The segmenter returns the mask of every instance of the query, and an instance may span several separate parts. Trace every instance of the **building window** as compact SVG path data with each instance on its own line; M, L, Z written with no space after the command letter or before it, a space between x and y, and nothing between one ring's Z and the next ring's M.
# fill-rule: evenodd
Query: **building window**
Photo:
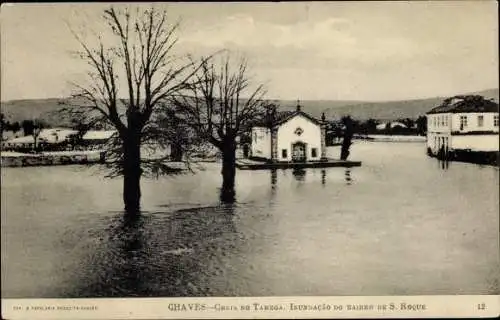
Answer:
M499 115L494 115L494 126L497 127L499 126Z
M467 117L466 115L462 115L461 117L460 115L460 130L462 130L467 127Z
M258 136L257 138L257 134L255 131L254 136L254 142L257 142Z
M484 116L482 115L478 115L477 122L478 127L482 127L484 123Z
M317 156L317 148L312 148L311 151L311 157L316 158Z
M282 149L282 158L287 158L287 149Z

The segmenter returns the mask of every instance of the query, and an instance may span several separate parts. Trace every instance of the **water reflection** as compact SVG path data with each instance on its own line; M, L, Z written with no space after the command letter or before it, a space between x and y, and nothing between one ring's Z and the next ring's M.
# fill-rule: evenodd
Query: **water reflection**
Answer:
M236 199L236 192L233 186L232 188L225 187L224 186L220 188L219 193L219 198L221 203L235 203Z
M350 168L347 168L345 171L345 176L344 174L345 180L347 185L351 185L352 183L351 172Z
M297 181L301 182L305 181L306 170L301 168L294 168L292 172L292 173L294 177Z
M138 261L142 261L146 262L147 258L144 254L144 245L145 241L143 232L144 222L143 217L138 213L133 214L125 214L119 227L117 235L117 258L124 262L118 265L120 266L113 270L115 277L121 278L121 290L132 292L137 290L141 293L144 289L140 287L144 284L142 277L144 274L143 265L135 263Z
M218 264L222 258L228 257L238 247L238 235L233 221L235 206L233 202L222 202L217 206L210 206L181 209L170 212L144 212L140 215L133 216L122 213L102 222L106 226L90 232L83 241L87 244L78 267L79 277L72 279L72 290L57 294L62 297L137 297L160 296L204 296L217 293L218 287L210 283L210 279L219 276L221 270Z
M323 169L321 171L321 182L323 186L326 184L326 171L327 170Z
M144 234L144 216L137 214L121 213L107 221L104 229L98 229L89 234L90 240L100 239L94 247L87 248L88 257L82 262L88 264L82 266L87 272L83 274L80 281L75 281L76 287L74 293L68 293L69 297L133 296L147 295L147 284L149 259L145 245L147 241ZM92 240L88 245L92 245Z
M446 158L445 160L438 160L438 164L442 170L447 170L449 167L449 162Z
M271 180L270 187L271 185L270 192L270 198L273 199L274 199L276 195L278 179L277 175L277 171L276 169L272 169L271 171L270 169L270 176Z
M271 184L271 189L274 190L276 189L277 185L277 171L276 169L272 169L270 170Z

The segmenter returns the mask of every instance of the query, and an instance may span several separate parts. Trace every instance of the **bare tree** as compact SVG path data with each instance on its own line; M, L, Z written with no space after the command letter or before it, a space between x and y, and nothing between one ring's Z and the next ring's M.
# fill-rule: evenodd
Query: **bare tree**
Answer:
M252 121L265 114L265 106L269 103L263 99L266 92L262 84L252 88L247 72L247 61L243 59L239 60L236 67L232 67L229 54L225 54L220 60L219 67L211 60L204 59L190 88L179 94L173 95L171 100L178 113L182 115L184 121L194 129L197 135L214 146L222 153L222 168L221 172L223 180L221 196L225 200L234 200L234 193L236 162L237 137L249 129Z
M341 148L341 152L340 159L345 161L348 157L350 154L350 147L352 143L352 138L353 138L355 122L353 120L350 116L346 116L342 117L341 121L343 125L343 138Z
M3 139L3 135L4 129L5 131L7 127L11 127L10 126L9 122L5 119L5 117L3 113L0 113L0 134L2 134L2 141Z
M148 160L141 156L141 146L154 143L159 134L164 134L165 130L158 130L155 115L169 97L179 91L185 89L198 69L192 61L182 62L180 58L175 56L173 50L177 42L176 33L180 24L172 24L165 10L158 10L153 7L143 10L116 9L112 7L103 11L103 18L111 34L112 42L97 35L97 43L94 47L73 32L81 47L79 57L88 63L90 70L88 74L89 85L76 85L77 92L68 104L72 116L89 125L102 124L113 127L117 131L116 140L108 148L109 162L114 170L112 175L123 175L123 198L126 213L139 214L141 193L140 180L145 170L168 173L174 172L174 169L160 161L168 158ZM118 88L124 82L124 88Z
M34 152L39 151L40 147L39 142L39 137L43 128L47 126L46 125L43 121L39 119L35 119L34 121L33 119L33 139L34 143L33 144L33 150L36 151Z

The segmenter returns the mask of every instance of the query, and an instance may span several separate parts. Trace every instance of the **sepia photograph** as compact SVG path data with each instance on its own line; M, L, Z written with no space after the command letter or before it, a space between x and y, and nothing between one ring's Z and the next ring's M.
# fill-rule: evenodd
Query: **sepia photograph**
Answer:
M172 318L310 318L387 317L461 315L498 316L500 311L499 126L498 2L492 1L326 1L276 2L50 3L4 3L1 7L1 277L2 319Z

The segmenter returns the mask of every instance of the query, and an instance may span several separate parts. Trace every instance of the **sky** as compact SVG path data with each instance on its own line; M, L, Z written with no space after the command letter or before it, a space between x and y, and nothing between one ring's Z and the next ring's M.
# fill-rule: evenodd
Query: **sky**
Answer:
M275 99L383 101L453 95L498 87L498 10L496 1L420 1L416 2L338 2L174 3L155 5L165 7L173 21L181 20L176 50L181 54L201 55L225 49L247 57L253 82L266 84L269 98ZM91 30L105 35L106 31L100 21L101 13L108 5L104 3L90 4L33 4L4 4L1 8L1 100L65 97L71 93L71 82L80 82L88 70L86 65L70 53L79 47L68 26L80 32Z

